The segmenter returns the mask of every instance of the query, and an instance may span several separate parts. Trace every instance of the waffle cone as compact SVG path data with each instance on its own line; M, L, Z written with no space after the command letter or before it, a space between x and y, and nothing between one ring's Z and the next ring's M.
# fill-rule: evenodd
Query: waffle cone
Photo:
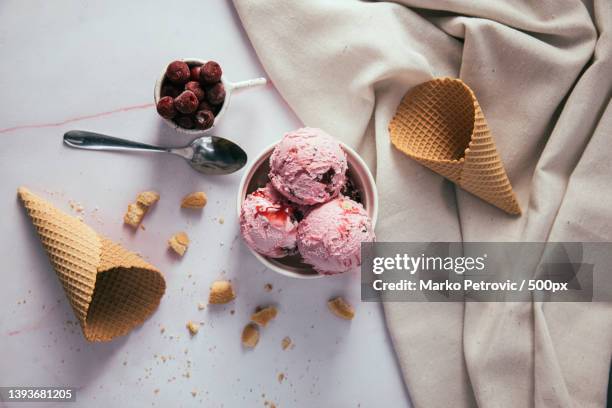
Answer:
M472 90L462 80L449 78L436 78L414 88L404 96L389 126L390 137L393 145L405 154L473 194L510 214L520 214L521 210L499 155L492 135L479 104Z
M96 233L93 229L78 219L59 210L49 203L22 187L17 191L35 227L57 275L61 282L86 339L90 341L108 341L118 336L124 335L143 322L158 306L166 287L163 275L154 267L146 262L139 256L126 250L121 246Z

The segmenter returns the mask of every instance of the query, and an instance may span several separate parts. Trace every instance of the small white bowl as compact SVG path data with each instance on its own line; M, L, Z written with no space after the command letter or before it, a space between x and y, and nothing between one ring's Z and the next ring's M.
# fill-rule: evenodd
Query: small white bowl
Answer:
M372 221L372 227L375 227L378 214L378 196L375 181L366 164L356 152L345 144L340 142L343 149L347 153L348 170L347 175L353 182L356 188L360 191L362 198L362 203ZM247 167L239 185L237 199L237 216L240 217L241 207L246 195L265 185L269 180L268 176L269 168L269 158L277 143L274 143L263 150L255 160ZM282 258L270 258L258 253L247 246L256 258L268 268L280 274L291 277L305 279L318 278L326 276L318 273L308 264L303 263L299 254Z
M259 78L237 82L231 82L222 74L221 81L224 86L226 94L222 107L215 117L213 124L209 129L186 129L179 126L172 120L161 117L160 118L176 130L182 133L194 135L200 135L208 132L215 127L229 106L231 98L232 92L243 89L267 84L266 78ZM160 76L156 82L154 90L154 98L156 106L161 96L161 90L165 77L166 69L165 67ZM188 64L190 67L194 65L203 65L208 61L192 58L186 58L179 60Z

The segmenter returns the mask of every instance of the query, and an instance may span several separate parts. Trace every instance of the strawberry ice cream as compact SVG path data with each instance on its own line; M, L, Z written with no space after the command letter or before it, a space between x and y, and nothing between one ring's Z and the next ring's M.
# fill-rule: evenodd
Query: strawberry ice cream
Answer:
M326 202L338 195L346 180L347 161L345 153L339 143L321 129L311 128L303 128L287 133L275 148L270 158L270 168L269 177L272 184L281 194L291 201L301 205L312 205Z
M241 234L247 245L260 254L275 258L279 258L296 253L296 238L298 222L295 217L295 208L269 184L257 190L247 196L241 207L240 222Z
M361 242L370 242L376 239L372 228L371 221L362 205L348 198L342 196L312 209L299 224L297 231L297 247L304 261L312 266L318 272L322 274L333 274L345 272L361 264Z

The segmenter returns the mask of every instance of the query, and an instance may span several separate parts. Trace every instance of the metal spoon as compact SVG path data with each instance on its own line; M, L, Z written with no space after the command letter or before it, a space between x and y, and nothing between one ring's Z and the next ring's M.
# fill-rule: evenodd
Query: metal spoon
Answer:
M93 150L132 151L137 151L171 153L182 157L187 160L191 167L200 173L212 175L230 174L242 168L247 163L247 154L236 144L226 139L215 136L203 136L192 141L189 145L182 147L161 147L127 140L87 131L73 130L65 133L63 139L65 144L74 148Z

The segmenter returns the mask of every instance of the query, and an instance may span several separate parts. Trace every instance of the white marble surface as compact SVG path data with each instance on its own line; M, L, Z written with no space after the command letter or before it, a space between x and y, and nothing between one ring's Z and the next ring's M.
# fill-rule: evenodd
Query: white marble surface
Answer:
M69 129L85 129L152 143L183 144L189 140L166 127L150 105L155 79L166 63L177 57L213 58L221 62L229 78L238 80L265 75L229 2L213 0L166 2L3 0L0 4L0 140L0 211L3 220L0 244L3 262L0 290L0 386L66 385L79 388L76 407L155 406L258 407L270 400L280 407L409 407L379 305L359 303L359 280L357 274L309 281L287 279L263 268L243 245L238 235L234 198L241 173L224 177L205 177L191 171L179 158L77 151L63 147L60 136ZM157 312L142 326L125 337L106 344L88 344L74 324L75 319L29 221L16 198L16 188L23 184L70 212L69 199L85 206L85 221L104 234L141 253L166 273L168 289ZM238 141L252 157L286 131L301 125L271 85L235 96L230 110L215 133ZM281 314L264 332L256 350L243 351L238 337L252 309L263 303L278 303ZM142 189L160 190L162 199L145 220L146 229L135 233L122 225L122 215L128 202ZM239 296L230 306L198 311L197 303L206 299L209 284L219 276L234 279ZM350 324L329 314L325 300L340 293L356 305L357 317ZM166 251L166 239L177 230L186 230L194 241L184 259L178 260ZM201 189L208 193L210 202L201 215L179 210L182 194ZM184 324L191 319L204 322L199 334L190 339ZM282 352L281 338L291 336L296 347ZM276 377L281 371L287 378L280 384ZM273 292L263 291L266 283L273 284ZM45 406L21 403L8 406Z

